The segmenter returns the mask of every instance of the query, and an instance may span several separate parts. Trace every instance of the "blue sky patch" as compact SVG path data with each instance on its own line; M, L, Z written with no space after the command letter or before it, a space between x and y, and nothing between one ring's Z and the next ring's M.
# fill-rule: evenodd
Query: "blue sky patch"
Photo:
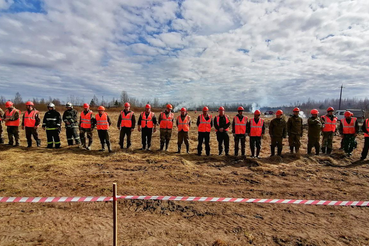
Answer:
M14 0L14 2L8 9L0 11L1 14L1 12L6 13L18 13L22 12L41 13L46 13L45 9L44 8L44 2L40 0Z

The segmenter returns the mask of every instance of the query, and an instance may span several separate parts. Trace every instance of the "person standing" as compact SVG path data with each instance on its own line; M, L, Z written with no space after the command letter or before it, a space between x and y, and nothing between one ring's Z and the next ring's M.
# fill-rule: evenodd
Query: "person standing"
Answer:
M123 149L124 141L125 136L127 136L127 149L130 148L131 144L131 134L134 130L136 121L135 118L134 112L130 110L130 105L127 101L124 106L124 110L122 110L120 114L117 123L117 127L119 131L120 129L120 139L119 144L121 149Z
M303 133L303 121L301 117L299 115L300 110L297 106L293 111L293 115L288 119L287 124L287 129L289 144L290 148L290 152L293 153L295 148L295 153L299 153L299 149L301 145L300 138L302 137Z
M82 147L88 149L86 150L91 150L91 146L93 142L93 130L95 126L95 119L93 115L93 111L90 108L89 104L85 103L83 106L85 110L81 112L80 119L79 127L80 133L80 138L82 146ZM86 134L89 141L87 147L86 144Z
M224 147L225 155L228 156L229 154L229 137L228 132L230 125L230 121L228 115L224 115L225 110L223 106L218 109L219 115L214 117L214 126L216 133L218 144L219 155L221 155L223 151L223 141L224 143Z
M203 113L202 114L198 116L197 120L198 132L198 145L197 149L198 151L198 155L201 156L202 150L202 145L204 141L205 143L205 147L206 155L210 157L210 135L211 129L213 125L212 116L208 114L209 109L205 106L203 109Z
M275 156L275 147L277 147L277 152L278 156L282 156L283 142L283 138L286 138L287 132L287 125L286 121L282 118L283 114L283 110L277 110L276 114L276 118L275 118L270 122L269 129L269 134L271 138L271 156Z
M314 146L316 154L317 155L319 155L320 149L320 136L322 128L322 125L320 120L318 117L319 112L317 109L313 109L312 111L311 109L311 116L308 120L308 139L307 154L311 154L312 149Z
M254 118L249 120L247 127L248 133L250 137L250 141L251 157L254 158L259 158L259 156L261 149L261 140L265 133L265 131L264 120L260 118L261 112L257 109L254 113ZM255 146L256 148L256 156L255 153Z
M39 139L37 130L39 126L41 121L39 115L39 111L37 111L34 107L34 106L33 102L29 101L26 104L27 111L23 114L22 126L22 130L26 129L25 130L27 142L27 148L32 147L32 139L31 137L33 136L36 142L38 148L41 144L41 140Z
M365 160L367 156L369 148L369 119L366 119L363 124L362 126L362 130L364 134L364 146L361 155L361 160Z
M321 147L322 153L324 153L331 154L333 146L333 137L336 131L337 119L338 118L333 115L334 109L333 107L329 107L327 110L327 114L322 116L321 119L323 126L322 133L323 131L322 149Z
M53 148L53 147L55 143L55 148L60 148L61 144L59 135L61 130L61 117L60 113L55 110L55 106L53 103L49 103L47 107L48 107L48 111L45 113L42 126L43 130L46 130L47 138L47 148Z
M21 114L20 110L16 109L11 101L7 101L5 105L7 109L5 113L5 117L4 119L6 127L7 125L8 141L9 139L8 145L13 146L15 139L15 146L19 146L19 135L20 115Z
M351 156L353 150L356 145L356 143L355 139L359 130L358 122L356 117L353 117L353 115L350 111L346 111L344 114L345 119L344 117L340 122L340 129L339 129L341 136L343 139L343 144L344 152L348 155L346 156Z
M75 144L80 145L80 139L79 135L77 131L78 127L78 114L77 110L73 109L73 107L72 103L68 102L66 104L66 109L64 113L63 114L63 120L65 124L67 141L69 146L73 145L73 138L75 142Z
M160 133L160 148L161 152L164 148L164 144L165 146L165 151L167 151L171 137L174 119L174 115L171 111L173 107L169 103L166 107L165 111L160 114L159 117Z
M185 108L181 108L181 114L177 117L176 124L178 128L178 141L177 146L178 144L178 151L175 153L180 153L181 151L181 146L184 140L186 148L186 152L188 155L189 151L189 131L191 124L191 118L187 113L187 109Z
M105 142L110 153L112 152L111 147L109 135L108 131L111 124L111 121L108 115L105 111L105 107L101 106L99 106L98 109L98 114L96 114L95 118L96 122L96 126L98 134L102 147L100 151L105 151Z
M4 143L3 136L3 132L2 123L4 119L5 115L4 116L4 112L0 107L0 144L3 144Z
M234 118L232 124L232 131L234 138L235 145L234 150L234 151L235 156L238 156L239 148L239 142L241 142L241 155L245 157L245 151L246 133L246 129L248 120L247 116L243 116L244 107L240 106L238 108L238 113Z
M140 114L140 116L138 120L138 131L141 132L142 144L142 146L141 150L146 150L146 145L148 150L152 149L151 148L151 140L153 132L157 132L156 131L157 120L155 115L151 110L151 106L152 105L148 104L145 107L145 111Z

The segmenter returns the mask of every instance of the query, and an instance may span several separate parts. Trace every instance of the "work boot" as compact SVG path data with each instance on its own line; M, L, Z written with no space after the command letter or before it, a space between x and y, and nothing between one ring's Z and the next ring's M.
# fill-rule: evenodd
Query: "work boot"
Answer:
M296 154L299 154L299 148L295 147Z
M294 147L292 146L290 146L290 153L294 153L293 152Z
M241 150L241 156L245 156L245 150Z
M16 141L15 146L20 146L20 145L18 141Z
M321 150L324 155L326 152L326 148L324 147L322 147Z
M27 141L27 148L33 147L32 146L32 141Z
M238 150L235 150L235 151L234 155L237 156L238 156Z
M275 155L275 148L273 147L271 147L271 156L270 154L271 157Z
M283 157L282 156L282 148L277 148L278 157L279 156Z
M131 145L131 143L128 143L127 145L127 149L129 149Z
M164 142L160 142L160 151L163 151L164 147Z
M167 138L165 145L165 151L168 151L169 144L170 140L168 139Z
M0 138L0 144L4 144L4 142L3 138Z
M105 144L102 144L101 143L102 147L99 151L105 151Z
M332 151L332 149L331 148L327 148L327 154L330 155Z
M189 154L189 145L186 145L186 153Z
M110 143L110 141L109 141L105 144L107 144L107 147L110 154L112 151Z
M251 156L249 157L254 158L255 156L255 149L251 149Z
M257 149L256 154L256 158L259 158L260 150L261 149Z
M37 147L40 147L41 145L41 140L39 139L36 141Z
M178 145L178 151L175 153L180 153L181 151L181 145Z
M221 149L219 149L219 155L222 155L223 150Z

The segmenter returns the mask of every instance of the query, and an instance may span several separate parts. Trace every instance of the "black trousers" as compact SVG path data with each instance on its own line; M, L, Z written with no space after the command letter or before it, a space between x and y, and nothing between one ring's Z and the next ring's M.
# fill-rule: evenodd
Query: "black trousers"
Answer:
M35 129L32 127L25 127L26 138L27 140L28 147L31 147L32 145L32 135L37 144L38 147L40 143L40 141L38 135L37 129Z
M245 150L246 136L243 134L236 134L234 138L235 144L234 151L235 149L235 154L237 157L239 150L239 143L241 143L241 154L244 155L245 155Z
M254 156L255 156L255 146L257 151L256 153L256 156L260 156L259 155L261 148L261 137L253 136L254 137L250 137L250 145L251 155Z
M146 145L148 149L149 148L151 147L151 141L153 130L153 128L149 128L145 127L146 128L141 128L142 145L143 149L146 149Z
M55 148L60 148L61 142L60 144L59 130L46 130L47 138L47 148L53 148L53 144L55 143Z
M126 127L122 127L120 131L120 139L119 144L122 149L123 147L124 143L124 139L126 135L127 137L127 147L128 149L131 145L131 128Z
M13 145L14 144L13 137L14 139L16 144L19 144L19 130L18 126L7 126L7 130L8 136L9 144Z
M198 132L198 144L197 151L198 149L198 154L201 155L202 151L202 145L204 141L205 143L205 145L206 155L210 155L210 132Z
M221 154L223 150L223 142L224 144L224 149L226 154L230 153L229 152L229 137L228 132L218 132L220 131L216 132L217 139L218 143L218 146L219 154Z
M363 150L362 151L361 155L361 159L365 159L367 156L369 148L369 137L365 137Z
M70 127L67 127L66 130L66 135L68 143L68 145L73 145L73 139L74 139L76 144L80 144L80 138L78 133L77 130L78 127L73 127L74 126Z

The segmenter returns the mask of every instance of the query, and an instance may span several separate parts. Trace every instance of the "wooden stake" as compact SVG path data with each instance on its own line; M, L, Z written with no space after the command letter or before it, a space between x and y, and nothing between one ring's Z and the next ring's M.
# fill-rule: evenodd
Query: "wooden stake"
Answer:
M118 232L117 219L117 184L115 183L113 183L113 246L118 246L117 236Z

